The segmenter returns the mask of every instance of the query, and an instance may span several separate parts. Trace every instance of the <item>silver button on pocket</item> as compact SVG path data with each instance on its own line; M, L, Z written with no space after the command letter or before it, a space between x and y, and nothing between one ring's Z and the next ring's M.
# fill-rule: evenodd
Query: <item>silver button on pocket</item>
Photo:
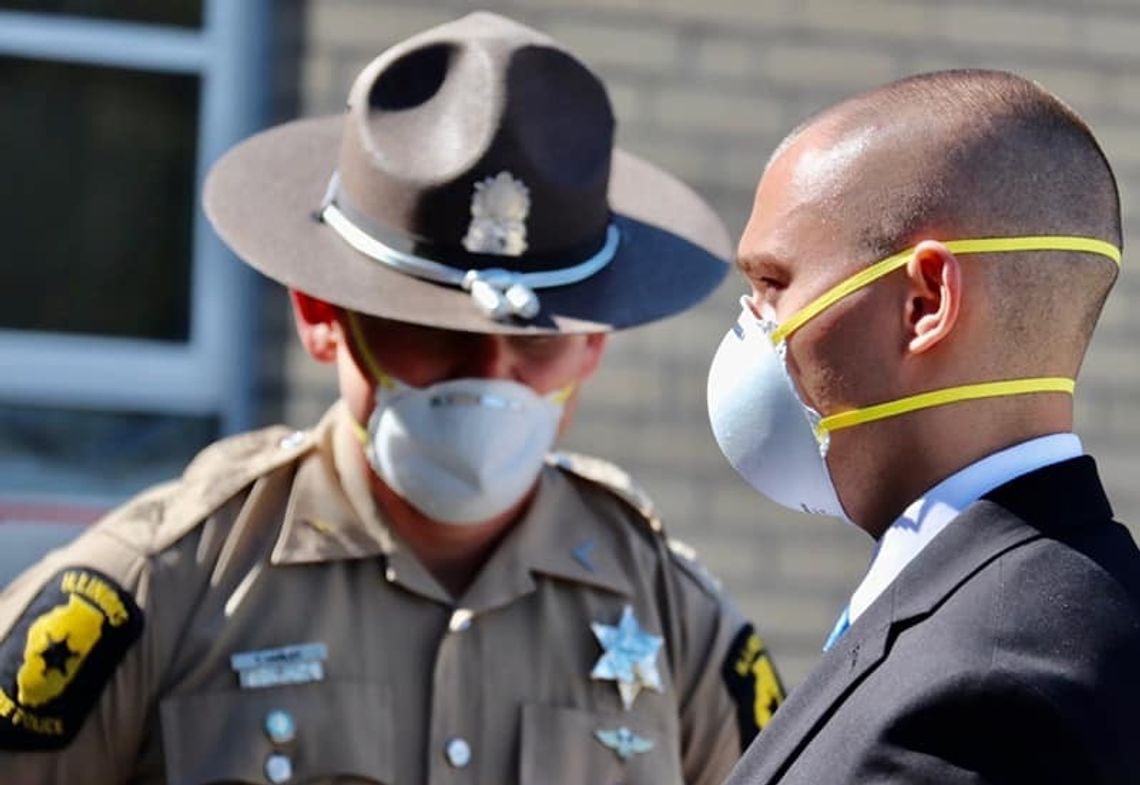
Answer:
M292 714L282 710L273 710L267 714L265 721L265 730L268 737L275 745L287 744L294 740L296 732L296 724Z
M453 738L447 743L445 752L448 762L453 766L457 768L464 768L470 763L472 755L471 748L468 742L461 738Z
M274 785L281 785L290 781L293 776L293 769L291 760L288 756L278 753L274 753L267 757L265 764L265 774L270 783Z

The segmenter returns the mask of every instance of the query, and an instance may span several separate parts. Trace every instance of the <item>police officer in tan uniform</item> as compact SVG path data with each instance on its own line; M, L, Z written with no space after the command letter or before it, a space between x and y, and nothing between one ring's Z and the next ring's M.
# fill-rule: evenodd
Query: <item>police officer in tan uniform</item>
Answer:
M203 452L179 479L145 492L36 565L0 593L0 778L5 784L418 783L718 784L782 698L781 686L759 637L694 564L670 549L652 507L618 468L600 461L549 452L603 350L605 333L679 312L709 294L724 274L724 230L707 206L673 177L612 147L614 121L603 86L587 68L543 34L482 12L423 33L383 53L357 77L344 116L292 122L248 140L219 161L206 184L206 208L219 232L243 259L290 288L298 332L310 355L336 369L342 398L310 432L273 428L224 440Z

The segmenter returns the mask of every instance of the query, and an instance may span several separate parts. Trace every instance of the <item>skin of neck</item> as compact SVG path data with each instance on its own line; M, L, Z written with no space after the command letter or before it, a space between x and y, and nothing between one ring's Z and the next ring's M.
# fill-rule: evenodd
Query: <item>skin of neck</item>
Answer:
M537 486L504 512L486 521L467 525L458 525L436 521L419 511L389 487L370 467L362 449L358 453L360 470L366 473L374 499L384 520L420 563L455 597L459 597L470 585L497 546L522 518L531 503Z
M877 540L910 504L941 481L972 464L999 451L1039 436L1072 431L1072 398L1067 394L1047 393L957 403L855 427L832 434L832 451L827 462L846 511L858 526Z

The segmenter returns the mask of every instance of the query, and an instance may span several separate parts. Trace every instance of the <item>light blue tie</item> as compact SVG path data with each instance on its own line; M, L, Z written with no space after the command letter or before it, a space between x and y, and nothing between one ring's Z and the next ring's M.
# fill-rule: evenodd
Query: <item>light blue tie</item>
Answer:
M851 625L849 611L849 605L843 609L823 646L823 651L826 652L845 634Z

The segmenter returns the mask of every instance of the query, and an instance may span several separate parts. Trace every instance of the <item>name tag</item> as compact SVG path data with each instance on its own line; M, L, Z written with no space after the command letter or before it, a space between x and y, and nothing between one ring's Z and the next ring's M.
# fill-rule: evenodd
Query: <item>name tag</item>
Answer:
M327 659L327 646L322 643L306 643L286 646L270 649L231 654L231 666L238 676L241 689L251 689L321 681L324 677L323 661Z

